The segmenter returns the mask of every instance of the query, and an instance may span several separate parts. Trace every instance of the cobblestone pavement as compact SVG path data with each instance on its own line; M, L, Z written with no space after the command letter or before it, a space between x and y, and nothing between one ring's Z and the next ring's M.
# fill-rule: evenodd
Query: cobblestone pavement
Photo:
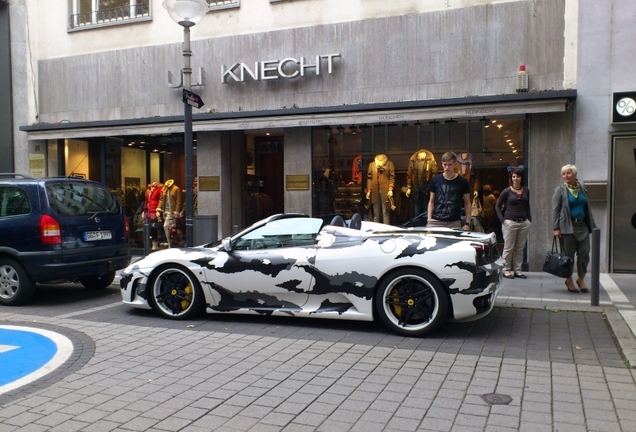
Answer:
M435 337L421 339L405 338L388 333L380 324L337 321L243 316L204 316L192 321L165 321L150 311L132 310L122 306L117 288L94 292L74 286L39 287L37 301L25 307L0 309L0 324L31 326L57 331L72 340L76 351L63 367L33 384L0 396L0 431L429 431L636 431L636 378L622 347L634 342L628 324L612 320L621 318L620 310L630 310L631 303L615 302L620 296L602 290L600 307L589 306L589 294L575 297L548 277L531 273L528 279L508 281L493 313L476 323L446 323Z

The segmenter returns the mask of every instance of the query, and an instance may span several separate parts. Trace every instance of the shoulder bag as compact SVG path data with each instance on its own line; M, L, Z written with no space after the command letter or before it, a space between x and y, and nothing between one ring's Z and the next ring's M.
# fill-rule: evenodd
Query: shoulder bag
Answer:
M554 236L551 250L547 252L543 266L543 271L562 278L568 278L572 276L574 262L572 258L563 253L563 245L561 239L561 251L560 253L557 244L556 236Z

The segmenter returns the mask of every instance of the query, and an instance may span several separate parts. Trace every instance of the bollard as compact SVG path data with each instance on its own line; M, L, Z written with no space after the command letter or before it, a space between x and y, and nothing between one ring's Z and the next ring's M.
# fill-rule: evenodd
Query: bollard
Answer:
M600 229L595 227L592 231L591 248L591 301L591 306L599 306L600 275Z
M146 257L149 253L150 247L150 225L147 220L146 222L145 220L143 229L144 241L144 254Z

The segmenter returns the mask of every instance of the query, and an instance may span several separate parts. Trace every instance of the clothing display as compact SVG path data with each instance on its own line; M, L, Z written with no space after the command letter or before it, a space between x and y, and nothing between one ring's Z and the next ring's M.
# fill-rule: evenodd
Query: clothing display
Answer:
M182 191L178 186L174 184L174 180L170 179L165 182L157 210L165 222L163 224L164 231L170 247L175 246L171 240L170 230L175 221L176 217L183 211L183 204Z
M393 191L395 184L395 170L394 165L385 154L378 154L368 166L366 196L373 209L373 221L388 224L390 223L391 202L389 200L393 195Z
M421 149L416 152L410 157L407 172L407 187L406 196L413 200L414 210L414 215L416 216L426 211L429 195L429 184L432 177L437 174L438 167L433 153L425 149Z
M329 215L334 214L335 208L335 200L337 188L338 188L333 171L328 168L315 177L314 183L315 205L317 215Z
M473 156L471 153L465 152L457 153L457 159L456 172L461 175L465 178L470 182L475 173L474 174Z
M159 237L163 237L157 229L159 224L157 220L157 210L164 186L157 182L151 182L146 188L143 206L143 214L145 222L149 223L150 227L149 235L152 243L151 250L157 250L159 247Z

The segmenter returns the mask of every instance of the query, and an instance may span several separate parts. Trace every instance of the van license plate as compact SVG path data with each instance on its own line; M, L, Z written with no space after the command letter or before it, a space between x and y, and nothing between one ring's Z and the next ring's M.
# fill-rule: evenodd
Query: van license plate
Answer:
M110 230L104 230L100 231L90 231L84 232L84 240L86 241L90 241L105 240L112 239L112 235Z

